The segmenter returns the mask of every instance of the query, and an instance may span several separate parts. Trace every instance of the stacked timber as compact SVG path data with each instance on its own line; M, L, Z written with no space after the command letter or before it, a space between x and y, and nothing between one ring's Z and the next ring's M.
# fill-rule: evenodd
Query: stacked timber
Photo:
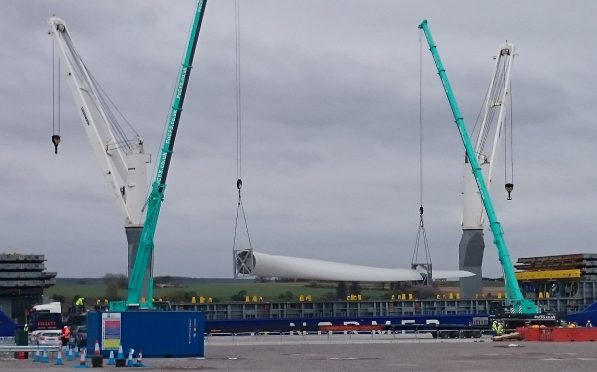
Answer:
M13 253L2 253L0 256L0 296L42 295L44 289L54 285L56 274L55 272L45 272L45 255L30 254L32 255Z

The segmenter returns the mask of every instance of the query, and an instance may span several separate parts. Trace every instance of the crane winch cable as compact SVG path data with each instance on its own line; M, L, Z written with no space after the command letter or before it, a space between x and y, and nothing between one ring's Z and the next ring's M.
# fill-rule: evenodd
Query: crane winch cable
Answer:
M236 121L237 145L236 149L237 169L237 179L241 180L242 176L242 118L241 111L242 113L241 98L241 70L240 47L240 7L239 0L235 0L235 90L236 112Z
M60 59L58 59L58 72L56 71L55 60L56 60L55 53L55 42L56 41L52 40L52 133L51 140L55 148L55 155L57 152L58 146L61 140L60 133ZM58 118L56 118L56 75L58 75ZM56 123L58 127L58 131L56 131Z
M485 119L487 123L494 123L499 115L503 102L500 101L504 90L507 89L506 84L506 80L508 72L508 64L505 59L500 58L496 67L492 80L496 84L490 84L486 92L485 98L477 116L472 132L474 133L479 123L480 114L485 110ZM508 97L510 105L508 109L510 117L510 122L508 125L507 114L504 119L505 123L502 129L503 133L504 147L504 176L505 188L508 194L506 199L511 201L511 193L514 187L513 180L513 166L512 111L512 105L511 82ZM476 155L481 156L491 130L487 130L479 134L478 143L475 147ZM508 158L510 158L510 177L508 177ZM486 161L480 158L481 162ZM507 145L510 141L510 146ZM493 57L495 59L500 57Z
M115 138L115 142L110 144L113 148L121 147L127 152L132 151L130 144L137 141L140 135L119 109L106 92L102 86L92 73L76 49L69 34L65 34L65 43L71 52L79 62L89 77L91 86L89 88L96 94L91 95L97 98L92 100L93 103L99 110L100 106L102 110L106 115L107 123L110 127ZM126 133L125 129L121 126L118 118L112 109L122 118L132 132L132 135Z
M236 267L237 259L237 241L239 225L239 218L242 214L242 221L244 225L248 243L248 250L252 253L252 245L248 226L241 193L243 183L242 178L242 116L241 93L241 65L240 44L241 40L240 27L240 7L239 0L235 0L235 85L236 115L236 161L237 175L236 186L238 193L238 197L235 224L233 243L233 251L235 266L235 270L234 275L237 276L237 271ZM251 254L243 254L242 261L253 255Z
M88 94L90 95L92 104L100 111L105 113L105 118L106 122L109 126L114 137L114 141L110 143L106 146L106 151L118 148L122 148L125 152L129 153L133 150L131 144L142 141L140 135L112 100L99 82L93 75L75 48L69 34L65 33L63 34L65 45L78 63L72 67L78 69L78 73L89 75L89 81ZM55 153L57 153L57 147L60 142L60 115L61 73L60 58L55 58L55 40L53 40L52 53L52 65L53 75L52 79L53 91L53 130L52 141L55 147ZM124 121L132 133L128 133L120 123L119 117ZM58 59L58 69L55 68L55 60ZM56 89L56 79L58 80ZM79 69L77 65L81 66Z
M419 224L411 264L411 268L416 269L422 268L426 272L423 278L423 284L430 285L432 281L432 265L431 256L429 248L423 216L424 211L423 202L423 192L424 188L423 177L424 172L423 161L423 142L424 138L423 127L423 88L422 37L421 30L419 33L419 194L420 198L419 217ZM419 251L421 248L424 250L425 262L419 262Z
M510 128L509 132L505 133L504 140L505 145L504 158L504 170L505 188L508 194L507 200L512 200L511 196L514 186L514 166L513 143L513 118L512 95L512 85L510 82L510 92L509 97L510 103L509 107L510 119ZM508 179L507 169L508 165L507 158L508 152L510 156L510 176ZM508 123L504 127L505 131L507 131ZM508 149L508 138L510 141L510 146Z

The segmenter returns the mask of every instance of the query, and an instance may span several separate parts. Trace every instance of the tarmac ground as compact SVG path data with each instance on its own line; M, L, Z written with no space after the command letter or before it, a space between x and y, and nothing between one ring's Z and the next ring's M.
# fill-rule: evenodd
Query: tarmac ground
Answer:
M431 338L394 337L385 335L340 335L332 340L320 335L308 336L287 336L282 339L278 336L261 336L238 338L228 337L206 338L205 358L144 359L145 366L142 370L169 371L378 371L530 371L536 372L597 371L597 343L518 342L494 342L486 337L479 339L436 340ZM72 370L79 362L65 362L65 366L56 366L53 359L47 364L34 363L30 360L17 360L6 354L0 361L0 371L63 371ZM104 365L104 369L115 369L115 367Z

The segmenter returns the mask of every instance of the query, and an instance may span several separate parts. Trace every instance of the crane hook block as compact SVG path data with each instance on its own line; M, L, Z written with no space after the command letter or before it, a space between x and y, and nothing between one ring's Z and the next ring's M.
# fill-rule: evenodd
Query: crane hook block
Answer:
M61 139L60 135L58 135L54 134L53 136L52 134L51 140L55 147L55 154L57 154L57 150L58 146L60 143Z
M240 190L242 187L242 181L241 179L237 179L236 185L238 190Z
M505 188L508 194L507 200L512 200L511 195L512 190L513 192L513 183L506 183L505 186Z

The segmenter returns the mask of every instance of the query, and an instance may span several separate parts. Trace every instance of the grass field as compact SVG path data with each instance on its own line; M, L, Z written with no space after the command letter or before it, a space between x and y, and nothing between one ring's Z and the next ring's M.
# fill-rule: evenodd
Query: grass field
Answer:
M247 283L237 282L198 282L184 283L176 287L154 289L154 297L172 300L180 300L185 296L197 296L210 297L217 301L229 301L235 295L242 291L251 296L261 296L265 300L280 299L281 296L288 300L298 300L300 295L311 295L313 299L321 299L336 295L336 287L332 284L327 287L311 287L306 283L286 283L270 282L260 283L247 281ZM70 299L76 296L81 296L89 300L102 299L106 297L106 285L96 280L87 284L86 280L64 282L59 280L57 285L45 290L45 294L49 297L57 295ZM365 289L360 292L365 298L383 298L389 291ZM127 290L119 289L118 296L124 298Z

